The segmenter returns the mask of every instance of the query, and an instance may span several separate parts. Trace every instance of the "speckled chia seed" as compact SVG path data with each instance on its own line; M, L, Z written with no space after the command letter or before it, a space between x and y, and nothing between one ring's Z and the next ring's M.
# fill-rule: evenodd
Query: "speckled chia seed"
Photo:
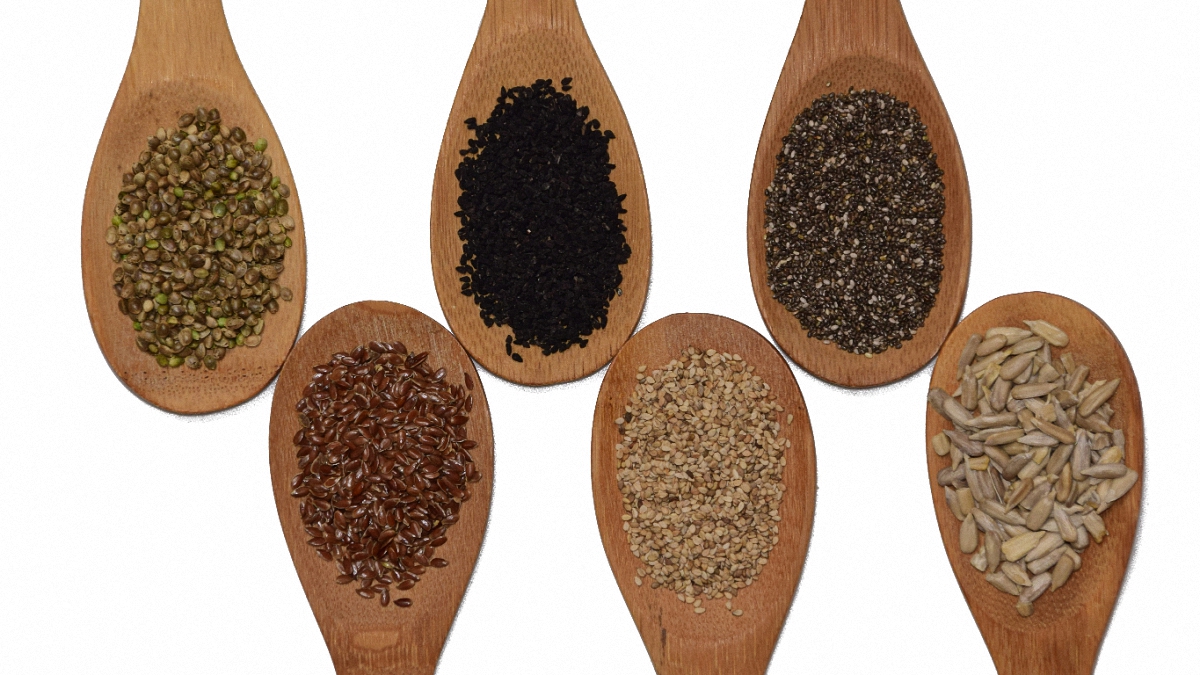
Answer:
M774 297L796 316L809 336L853 353L870 355L899 347L919 330L934 305L941 281L945 239L941 222L945 209L943 175L917 110L883 92L850 90L848 94L826 94L796 117L779 153L774 178L766 191L765 226L767 281Z

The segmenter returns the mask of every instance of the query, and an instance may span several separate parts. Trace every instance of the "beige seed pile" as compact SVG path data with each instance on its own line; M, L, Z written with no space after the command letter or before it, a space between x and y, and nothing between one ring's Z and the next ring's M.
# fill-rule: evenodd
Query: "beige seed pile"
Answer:
M664 367L646 374L646 366L639 367L636 385L623 415L615 421L624 438L616 447L618 482L625 508L624 525L631 552L641 561L635 581L639 587L647 577L652 588L667 588L701 615L705 610L702 600L724 600L725 608L740 617L743 610L733 608L733 598L759 576L778 540L779 507L785 489L782 478L789 441L779 439L781 408L768 385L741 356L690 347Z
M1070 340L1065 332L1044 320L1025 321L1027 328L1001 327L970 336L957 364L960 386L953 396L938 388L929 392L930 405L955 426L931 438L932 449L940 456L949 455L950 465L938 472L937 481L944 488L947 505L961 522L959 534L960 551L971 556L971 563L997 589L1018 597L1016 608L1020 616L1032 616L1034 602L1047 590L1058 590L1084 562L1080 555L1093 539L1098 545L1108 533L1101 514L1135 485L1139 474L1125 465L1124 431L1109 426L1114 412L1109 402L1121 379L1088 381L1090 370L1067 351L1055 357L1050 347L1066 347Z

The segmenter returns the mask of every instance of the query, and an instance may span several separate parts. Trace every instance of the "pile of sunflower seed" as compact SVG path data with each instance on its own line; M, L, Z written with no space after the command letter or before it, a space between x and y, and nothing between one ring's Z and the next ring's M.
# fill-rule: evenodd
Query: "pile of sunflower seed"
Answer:
M616 449L618 481L626 513L621 517L631 552L641 562L634 580L639 587L647 577L652 588L667 588L680 600L693 606L696 614L704 613L703 599L722 600L735 617L743 613L732 604L740 589L750 586L761 572L778 540L779 509L785 487L782 480L790 440L780 440L780 416L783 411L767 383L738 355L689 347L663 368L646 373L646 366L639 367L636 386L623 413L615 422L623 437Z
M1109 402L1121 379L1089 381L1090 368L1065 351L1056 358L1050 347L1067 347L1068 334L1044 320L1025 321L1027 328L995 327L983 335L971 334L957 364L960 386L952 395L937 387L929 392L929 404L954 426L930 439L934 452L951 460L937 475L948 506L960 521L959 548L995 588L1018 597L1016 609L1021 616L1032 616L1034 602L1048 589L1057 591L1082 564L1080 554L1093 539L1099 544L1108 533L1101 514L1135 485L1139 474L1125 465L1124 431L1109 426L1114 412Z
M280 300L291 301L292 291L277 282L296 222L288 213L289 188L270 172L272 161L264 138L251 143L242 128L222 125L219 110L199 108L180 117L176 129L159 128L124 179L105 239L112 248L113 284L120 311L132 320L139 350L151 354L160 366L215 369L228 350L238 346L255 347L261 343L266 313L277 313Z

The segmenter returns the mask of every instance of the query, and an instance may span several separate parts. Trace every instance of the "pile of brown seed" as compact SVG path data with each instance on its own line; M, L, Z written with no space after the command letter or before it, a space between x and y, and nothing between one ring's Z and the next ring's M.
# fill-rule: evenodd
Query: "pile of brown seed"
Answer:
M792 443L780 439L779 413L783 411L768 386L740 356L689 347L664 367L646 374L646 366L639 367L636 385L623 416L614 421L624 437L616 447L618 483L625 507L624 526L631 552L641 561L635 581L639 587L648 576L652 588L666 587L681 601L693 605L697 614L705 612L702 599L724 599L726 609L741 617L742 609L733 609L733 598L758 577L778 539L779 509L785 487L781 479L786 461L784 451Z
M945 208L941 170L917 110L885 93L851 90L848 94L823 95L796 117L778 155L774 178L766 190L765 229L767 281L775 299L795 315L809 336L853 353L871 355L899 347L919 330L934 305L941 283L944 236L941 221Z
M172 131L161 128L147 139L148 148L125 175L105 241L112 247L113 283L120 311L132 320L138 348L152 355L161 367L215 368L228 350L240 346L255 347L261 343L266 313L277 313L279 300L290 301L293 293L278 283L295 221L288 213L289 188L270 172L272 161L264 138L250 143L241 127L226 128L217 109L198 108L181 116Z
M473 403L473 380L464 373L464 385L447 384L445 368L432 371L425 353L408 353L403 344L371 342L348 353L336 353L327 364L318 365L297 406L302 428L294 437L300 472L291 480L292 496L300 499L300 513L310 544L322 558L336 562L339 584L358 583L357 594L386 606L391 599L391 584L401 592L413 588L428 567L445 567L449 562L435 555L435 549L446 543L448 530L458 521L461 505L471 497L468 484L482 478L469 452L477 443L466 438L466 426ZM391 603L403 607L411 606L411 599L399 597Z
M936 476L950 509L961 522L959 533L960 549L995 588L1018 597L1016 609L1023 617L1033 615L1033 603L1048 589L1057 591L1082 564L1080 554L1093 539L1099 544L1108 533L1101 514L1135 485L1139 474L1125 465L1124 431L1109 426L1114 412L1109 402L1121 379L1088 381L1090 370L1067 351L1055 357L1051 347L1065 348L1070 340L1065 332L1044 320L1025 321L1027 328L998 327L970 336L957 364L960 386L953 396L936 387L929 394L930 405L955 426L931 438L932 447L939 456L949 455L950 463Z

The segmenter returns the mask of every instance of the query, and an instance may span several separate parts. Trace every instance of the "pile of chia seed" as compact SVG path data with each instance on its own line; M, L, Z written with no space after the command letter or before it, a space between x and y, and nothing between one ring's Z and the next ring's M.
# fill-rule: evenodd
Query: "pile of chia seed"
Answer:
M774 297L796 316L809 336L856 354L877 354L911 339L931 311L940 287L945 239L941 222L945 209L943 175L917 110L885 93L850 90L848 94L823 95L796 117L779 153L774 178L766 190L765 227L767 278Z

